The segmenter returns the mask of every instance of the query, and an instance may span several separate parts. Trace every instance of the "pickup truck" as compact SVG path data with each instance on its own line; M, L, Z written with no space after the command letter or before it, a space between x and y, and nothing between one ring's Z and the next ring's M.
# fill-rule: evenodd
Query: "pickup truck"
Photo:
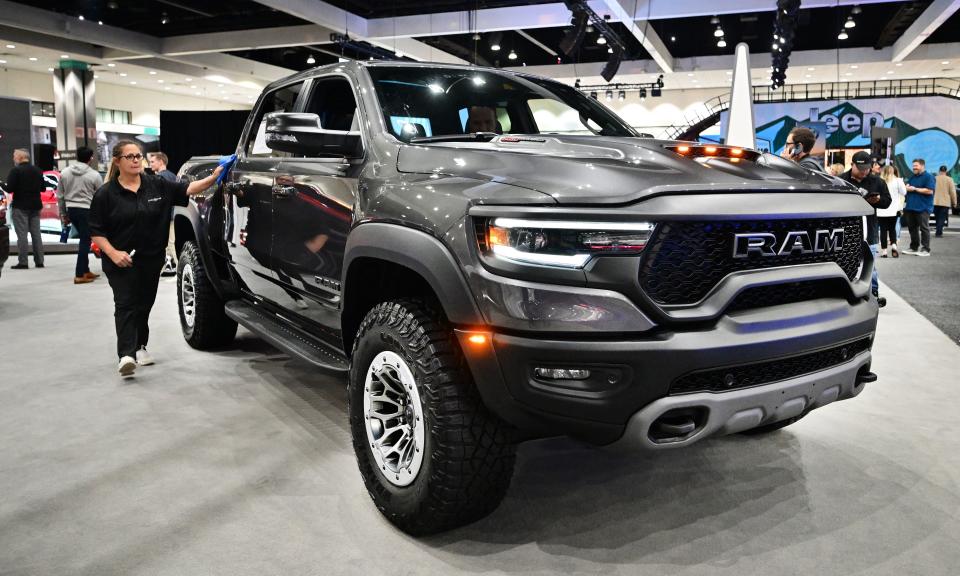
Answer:
M275 82L264 90L245 125L235 164L224 182L175 214L180 319L185 340L199 350L229 346L240 324L293 356L346 379L349 423L360 474L375 504L389 520L410 534L429 534L475 521L497 508L510 483L518 442L564 434L597 444L652 451L679 448L719 434L773 432L830 403L855 397L876 377L869 369L879 307L869 288L874 261L864 239L864 216L872 210L856 189L837 179L751 149L645 138L594 99L550 79L493 69L389 62L349 62L317 68ZM182 178L204 177L217 165L214 158L193 158L181 170Z

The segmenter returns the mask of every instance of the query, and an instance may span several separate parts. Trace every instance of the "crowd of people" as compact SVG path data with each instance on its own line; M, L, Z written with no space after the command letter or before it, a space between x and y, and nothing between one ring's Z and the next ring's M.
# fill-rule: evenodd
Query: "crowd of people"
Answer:
M958 206L956 186L946 166L940 166L936 176L928 172L924 158L913 159L911 165L912 173L905 181L894 164L885 165L865 151L854 153L849 170L841 163L832 164L827 171L811 153L816 142L816 136L810 128L796 127L787 135L783 155L810 170L829 173L859 187L866 201L874 207L874 214L867 218L867 240L874 257L887 258L889 249L889 257L897 258L902 254L930 257L930 217L935 216L935 237L942 237L950 209ZM881 308L887 301L879 295L878 267L875 263L872 281L872 290ZM903 226L907 227L910 240L909 248L901 250L897 244Z

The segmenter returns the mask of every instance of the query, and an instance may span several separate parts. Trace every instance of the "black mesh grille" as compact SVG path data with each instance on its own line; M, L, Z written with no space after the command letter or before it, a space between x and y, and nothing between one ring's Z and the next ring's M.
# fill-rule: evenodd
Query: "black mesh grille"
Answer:
M823 370L842 363L852 358L857 354L870 349L870 339L864 338L859 340L831 348L801 355L752 364L693 372L677 378L670 387L670 394L680 394L696 392L721 392L771 383Z
M707 295L720 280L731 273L746 270L825 262L837 262L850 280L854 279L861 262L862 218L850 218L787 220L739 221L662 222L646 248L640 267L640 284L648 296L660 304L670 305L695 303ZM817 230L830 230L844 227L844 237L842 251L827 253L768 257L752 254L746 258L733 258L734 235L740 233L762 232L775 234L779 246L790 231L805 231L814 238Z
M799 282L788 283L766 286L760 286L749 288L740 293L728 307L726 312L760 308L823 298L844 298L847 292L844 287L836 280L819 280L821 281Z

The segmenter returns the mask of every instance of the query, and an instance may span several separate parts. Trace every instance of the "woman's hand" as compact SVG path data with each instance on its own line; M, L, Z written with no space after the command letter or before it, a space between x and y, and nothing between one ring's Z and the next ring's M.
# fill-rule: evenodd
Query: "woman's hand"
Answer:
M118 268L128 268L133 266L133 261L131 257L128 252L116 250L109 255L111 260Z

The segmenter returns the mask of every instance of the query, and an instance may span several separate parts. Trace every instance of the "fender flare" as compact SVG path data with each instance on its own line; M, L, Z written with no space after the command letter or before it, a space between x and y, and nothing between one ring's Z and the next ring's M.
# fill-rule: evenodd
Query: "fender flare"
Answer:
M173 223L180 219L186 219L192 228L195 241L197 245L207 274L218 295L225 300L227 296L227 285L221 277L220 270L210 250L197 204L191 200L186 207L174 207Z
M350 303L350 290L347 284L352 262L359 258L376 258L403 266L419 274L431 286L451 323L465 325L479 325L484 323L476 302L459 265L448 248L439 240L424 232L401 225L378 222L359 224L349 234L344 254L342 288L343 300L342 309L346 310Z

